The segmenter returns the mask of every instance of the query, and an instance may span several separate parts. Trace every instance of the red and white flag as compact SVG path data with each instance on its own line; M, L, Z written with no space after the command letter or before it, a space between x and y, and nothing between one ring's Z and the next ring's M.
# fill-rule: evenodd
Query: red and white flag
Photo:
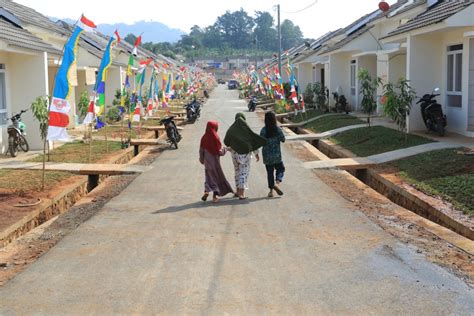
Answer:
M301 101L301 109L302 113L305 113L306 109L305 111L305 104L303 95L302 94L300 95Z
M139 55L138 54L138 47L140 44L142 39L141 35L136 39L132 53L135 56Z
M136 122L140 122L141 112L141 101L138 101L134 111L133 117L132 121Z
M119 33L117 29L114 33L115 36L117 40L117 43L120 43L121 42L121 38Z
M83 124L86 125L90 124L94 121L95 117L95 104L94 100L91 100L89 105L87 114L83 121Z
M78 23L78 27L82 28L84 31L89 32L93 32L96 28L97 26L92 21L88 19L83 15L82 15L80 20Z
M69 124L69 112L71 107L68 101L64 99L53 98L51 104L49 114L49 120L48 129L47 140L52 141L57 140L68 141L69 137L66 129Z
M295 87L293 84L291 87L291 94L290 96L293 101L293 102L296 106L298 103L298 98Z
M148 117L152 117L153 115L153 100L151 97L148 101L147 111L147 115Z

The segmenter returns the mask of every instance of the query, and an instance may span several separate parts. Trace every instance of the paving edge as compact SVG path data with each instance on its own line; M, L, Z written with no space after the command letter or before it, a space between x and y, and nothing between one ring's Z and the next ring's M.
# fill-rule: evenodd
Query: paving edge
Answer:
M393 214L425 229L429 232L435 235L469 254L474 255L474 242L467 238L447 228L429 220L409 210L400 206L395 210L393 210ZM345 178L352 183L358 188L364 190L370 190L381 198L391 201L387 197L381 194L355 177L355 176L346 171L341 171ZM320 151L313 145L305 141L300 141L306 149L319 159L323 160L327 160L331 159ZM296 135L292 130L285 128L285 132L291 135L291 134Z

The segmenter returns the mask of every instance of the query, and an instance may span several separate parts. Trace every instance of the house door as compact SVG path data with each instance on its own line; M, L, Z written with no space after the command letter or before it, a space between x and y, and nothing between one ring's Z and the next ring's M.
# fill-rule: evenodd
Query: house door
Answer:
M470 47L469 52L470 50L469 65L469 75L468 104L468 130L474 132L474 38L470 38Z
M350 91L349 102L353 110L354 109L358 109L357 98L357 69L357 61L355 60L351 60L350 65Z

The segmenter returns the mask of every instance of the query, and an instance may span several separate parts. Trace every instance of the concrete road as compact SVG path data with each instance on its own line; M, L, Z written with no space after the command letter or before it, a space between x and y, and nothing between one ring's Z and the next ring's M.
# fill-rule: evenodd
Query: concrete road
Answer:
M216 205L199 201L203 188L203 169L198 160L198 145L207 120L216 119L221 123L220 134L224 135L236 112L245 110L246 103L237 100L237 93L220 86L204 108L201 121L187 127L179 150L166 151L153 165L154 169L138 177L123 193L106 205L102 211L60 242L57 246L0 290L0 314L181 314L295 314L408 314L412 315L469 314L474 311L474 293L461 281L443 269L429 262L413 248L399 243L303 167L287 148L283 150L287 173L283 187L286 195L280 199L268 199L264 165L253 162L248 201L242 202L229 198ZM223 158L224 170L231 182L234 173L229 155ZM262 124L254 113L247 115L250 123L257 131Z

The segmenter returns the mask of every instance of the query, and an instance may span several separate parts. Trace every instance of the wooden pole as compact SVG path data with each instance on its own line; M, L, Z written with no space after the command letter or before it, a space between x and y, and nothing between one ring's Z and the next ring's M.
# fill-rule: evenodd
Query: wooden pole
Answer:
M88 127L89 131L89 160L88 158L89 162L90 164L92 160L92 130L92 123L90 123Z

